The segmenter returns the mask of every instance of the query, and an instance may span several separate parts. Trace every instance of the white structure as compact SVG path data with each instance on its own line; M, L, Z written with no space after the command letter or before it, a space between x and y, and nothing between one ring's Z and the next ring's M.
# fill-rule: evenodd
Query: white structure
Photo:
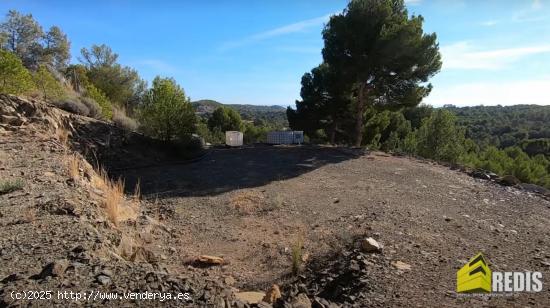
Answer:
M272 131L274 132L269 132L267 135L267 143L272 144L299 144L303 143L304 139L304 136L303 131Z
M226 145L234 147L243 145L243 133L238 131L227 131L225 132L226 138Z

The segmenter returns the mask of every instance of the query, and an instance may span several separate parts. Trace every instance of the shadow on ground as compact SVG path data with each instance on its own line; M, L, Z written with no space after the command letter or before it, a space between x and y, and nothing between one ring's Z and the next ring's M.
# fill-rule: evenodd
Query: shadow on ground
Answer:
M337 163L358 157L358 153L354 153L338 148L307 146L262 146L222 149L213 149L210 153L200 160L192 163L167 165L148 168L141 168L121 171L115 175L125 179L126 187L132 189L139 179L143 196L151 198L155 197L198 196L215 195L238 189L262 186L271 182L288 179L316 169L325 165Z

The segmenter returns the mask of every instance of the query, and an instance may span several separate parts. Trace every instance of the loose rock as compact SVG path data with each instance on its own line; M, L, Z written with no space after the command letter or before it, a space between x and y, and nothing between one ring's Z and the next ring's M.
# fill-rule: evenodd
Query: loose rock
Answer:
M368 237L361 242L361 247L364 252L369 252L367 253L376 252L380 252L382 248L380 244L377 241L370 237Z

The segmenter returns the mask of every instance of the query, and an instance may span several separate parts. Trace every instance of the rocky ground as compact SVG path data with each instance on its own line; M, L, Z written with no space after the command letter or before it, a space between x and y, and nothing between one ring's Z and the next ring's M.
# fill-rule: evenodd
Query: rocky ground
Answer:
M149 306L244 307L261 300L255 307L388 307L528 306L549 307L550 300L550 202L538 195L516 187L507 187L471 177L462 172L421 160L328 147L282 147L260 146L237 149L215 149L193 163L147 164L148 155L139 155L139 168L131 168L130 159L138 137L128 137L106 123L71 115L41 103L0 96L0 181L21 181L20 189L0 194L0 306L84 305L89 306ZM539 293L517 293L512 296L463 297L456 294L456 271L478 252L484 252L493 271L539 271L543 273L543 291ZM125 202L130 202L134 185L139 181L143 195L138 207L114 225L103 207L104 195L94 184L94 170L83 158L90 160L90 147L100 152L113 177L121 176L126 180L127 196ZM58 297L58 291L91 292L166 292L187 294L187 298L167 301L126 299L66 300ZM39 291L54 291L51 300L15 300L12 291ZM67 161L75 150L83 154L77 179L69 175ZM370 237L380 245L379 250L363 244ZM102 129L109 132L109 142L101 133ZM60 126L70 133L64 139Z

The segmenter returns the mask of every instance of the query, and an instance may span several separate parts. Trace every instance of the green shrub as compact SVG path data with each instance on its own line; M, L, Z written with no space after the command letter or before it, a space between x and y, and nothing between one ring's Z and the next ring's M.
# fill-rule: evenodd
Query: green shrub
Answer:
M32 75L35 86L41 97L45 101L54 101L59 100L67 96L62 85L44 65L41 65L36 72L35 71Z
M23 180L19 179L15 179L17 180L9 180L1 182L0 183L0 195L8 193L19 190L23 188L24 184Z
M195 130L196 116L189 99L185 94L184 90L171 78L162 78L157 76L154 80L152 88L148 90L138 111L138 117L145 133L153 137L158 138L164 141L176 140L190 136Z
M33 88L33 82L32 77L28 70L23 65L21 60L15 55L7 51L0 49L0 93L5 93L17 95L26 93Z
M112 119L113 113L113 108L111 103L107 97L98 89L91 84L89 84L86 88L86 96L92 99L100 106L101 110L102 117L109 120Z
M212 131L208 128L207 124L202 122L199 122L196 126L196 132L199 136L203 138L205 142L212 144L223 144L225 141L225 137L224 133L219 130L215 129L217 130Z
M208 126L211 131L217 129L223 132L228 131L240 131L242 128L242 121L240 115L234 110L230 108L221 106L214 111L208 120Z
M89 112L88 116L93 118L100 119L102 118L102 109L97 102L93 99L89 97L80 97L80 101L88 108Z
M432 113L430 117L424 120L420 128L416 131L417 147L417 153L421 156L442 161L457 162L459 158L464 152L464 146L465 142L464 131L460 128L456 126L456 117L450 111L439 109Z

